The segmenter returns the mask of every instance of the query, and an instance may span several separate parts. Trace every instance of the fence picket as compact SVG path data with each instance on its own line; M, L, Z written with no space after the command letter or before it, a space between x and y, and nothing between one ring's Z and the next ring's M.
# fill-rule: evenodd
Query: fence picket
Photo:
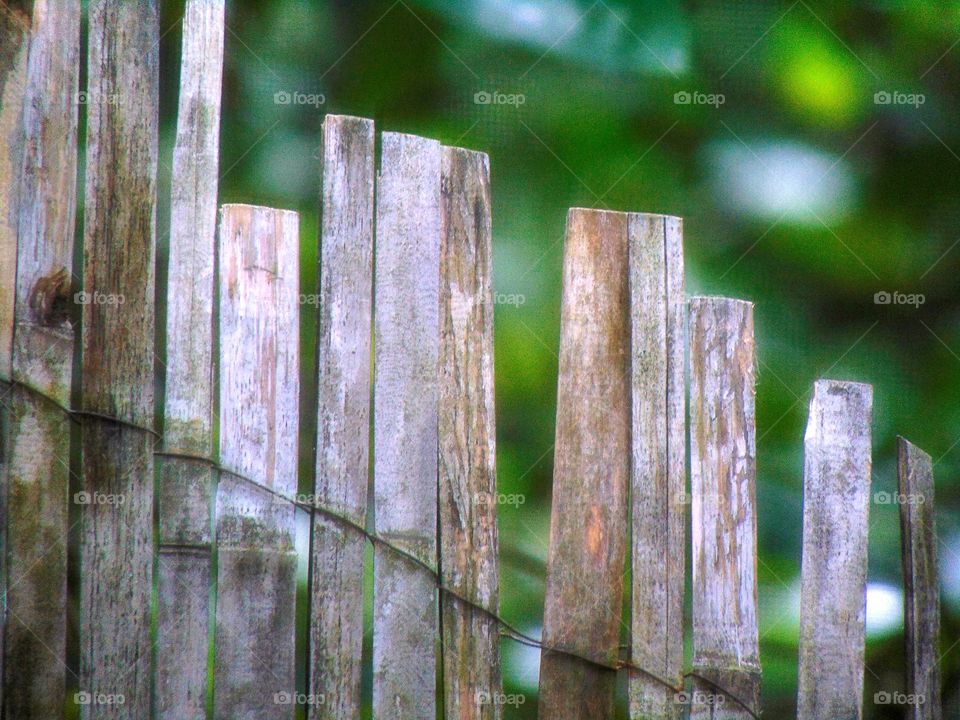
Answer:
M496 516L496 464L493 359L493 313L491 210L488 157L484 154L445 146L442 159L442 193L440 317L439 469L440 551L443 584L462 597L496 613L498 608L498 540ZM441 597L445 717L449 720L496 720L502 716L499 640L499 627L489 616L467 606L447 593Z
M173 154L169 264L167 296L167 339L164 417L164 450L172 455L159 457L159 530L156 710L160 720L204 717L208 693L209 591L211 576L211 503L217 475L210 464L172 454L213 457L214 368L213 351L214 262L216 237L220 108L224 34L224 0L188 0L184 17L177 139Z
M224 720L267 720L293 717L295 680L294 649L297 556L294 547L294 506L274 493L293 498L297 492L299 324L298 216L295 212L240 205L225 205L221 211L219 236L220 332L220 456L223 467L216 501L217 587L214 696L216 718Z
M690 415L693 584L693 694L690 698L690 719L747 720L759 713L760 674L757 603L755 360L752 304L724 298L695 298L690 301Z
M24 154L18 190L19 230L16 242L17 272L12 364L13 380L44 393L64 407L70 404L74 335L71 319L73 244L75 225L77 153L77 95L80 43L80 1L36 2L23 103ZM66 683L67 560L70 433L70 419L61 409L17 385L3 401L10 413L7 454L10 458L7 531L8 553L7 573L14 579L6 598L11 623L6 637L4 691L6 717L49 718L62 713ZM42 164L43 173L32 171Z
M628 270L629 215L622 213L572 208L568 216L564 259L553 494L543 636L544 646L572 652L608 666L618 661L627 537L630 441L630 308ZM612 716L616 671L544 648L540 670L540 719L606 719Z
M375 520L377 533L431 567L437 567L437 467L441 146L437 141L395 133L384 133L377 199L375 314ZM373 709L377 719L435 720L436 646L438 623L435 579L423 568L381 546L374 547Z
M898 489L901 496L900 507L903 572L905 591L905 632L907 667L907 693L924 699L908 705L909 720L942 720L942 710L939 663L941 656L939 650L940 612L933 469L930 456L901 436L898 440Z
M632 661L678 689L683 681L683 613L685 570L685 470L686 454L684 317L685 313L682 218L638 213L630 215L630 254L632 418L631 452L632 542ZM675 690L641 673L632 673L629 680L630 718L671 720L679 717L682 707L675 702Z
M872 386L860 383L820 380L815 383L804 444L805 450L798 701L798 720L862 718L863 695L868 518L870 498Z
M374 125L371 120L327 115L323 130L323 181L321 199L321 256L319 285L318 372L318 429L315 503L345 517L363 528L366 524L369 448L370 368L373 275ZM353 718L360 717L363 626L363 581L365 537L318 512L312 522L311 617L311 694L324 702L310 705L311 718Z
M90 702L81 705L81 717L140 719L149 716L152 667L150 608L153 561L153 463L154 437L148 429L154 421L154 275L159 75L159 20L156 0L132 3L121 0L93 0L89 5L89 77L87 93L87 156L84 249L85 256L81 403L83 411L83 489L90 501L80 508L81 539L80 568L80 690ZM124 702L101 702L101 695L124 695ZM99 416L118 418L120 423Z

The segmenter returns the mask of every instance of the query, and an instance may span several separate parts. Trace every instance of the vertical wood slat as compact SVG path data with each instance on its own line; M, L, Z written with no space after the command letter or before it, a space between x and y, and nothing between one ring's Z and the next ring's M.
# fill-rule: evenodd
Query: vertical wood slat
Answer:
M900 496L900 509L903 573L905 588L905 633L907 664L907 693L923 700L908 705L908 717L912 720L942 720L939 660L940 611L933 468L930 456L904 438L898 437L898 488Z
M544 646L575 653L609 666L618 660L627 536L630 438L629 219L628 214L572 208L568 215L564 260L554 477L549 557L547 571L543 637ZM543 650L540 671L540 719L604 719L612 717L616 672L561 653Z
M395 133L384 133L377 199L375 303L375 521L378 534L433 568L437 567L437 467L441 146L437 141ZM436 581L425 569L379 545L374 551L373 712L381 720L434 720L436 711L436 645L438 625Z
M215 717L224 720L267 720L293 717L295 680L294 647L297 556L294 547L294 506L274 493L293 498L297 492L299 333L299 224L296 212L241 205L226 205L221 209L219 236L220 336L220 460L223 468L216 501L216 535L218 551L214 685ZM261 489L229 471L253 480L274 492Z
M19 191L23 162L24 138L22 118L31 22L30 11L32 3L28 1L0 4L0 124L0 399L0 501L0 708L5 702L4 644L7 620L7 499L8 495L10 398L12 371L12 357L16 288L17 238L19 231Z
M631 214L630 229L632 424L632 661L679 689L683 681L683 614L685 571L685 472L686 454L684 317L685 313L682 218L649 214ZM683 707L675 702L675 691L640 673L632 673L629 680L630 717L659 720L677 719Z
M866 384L819 379L815 384L804 443L805 450L798 701L798 720L862 718L864 665L866 572L871 470L871 431L872 387Z
M318 428L315 502L364 528L366 524L369 451L370 363L373 276L374 122L365 119L327 115L323 130L323 181L321 199L321 228L318 345ZM359 718L361 706L365 537L361 533L316 512L312 522L310 694L315 698L309 709L312 718Z
M720 298L697 298L690 300L690 415L693 583L693 668L695 673L689 718L747 720L759 712L760 676L757 594L755 359L752 304L743 301Z
M184 16L177 135L173 155L169 265L167 299L167 340L164 418L164 451L212 458L213 454L214 371L213 352L214 269L219 163L219 135L224 37L224 0L188 0ZM159 720L204 717L208 692L209 589L211 577L211 505L216 476L209 464L179 457L162 456L159 462L159 530L156 710Z
M459 595L495 613L499 609L498 539L496 516L496 464L493 357L493 313L491 210L488 157L484 154L445 146L442 161L441 268L440 303L439 500L442 582ZM441 598L445 718L449 720L496 720L502 716L499 640L499 628L496 621L445 593Z
M16 313L13 344L13 378L42 392L66 407L70 401L74 336L70 319L77 160L77 96L80 43L80 0L36 0L23 105L24 151L19 193L19 229L17 247ZM66 681L67 554L70 435L70 420L58 407L16 387L10 394L9 476L8 573L13 580L6 599L10 622L5 649L5 716L25 719L54 717L62 712Z
M152 425L154 412L154 274L159 73L158 50L159 23L157 1L93 0L89 6L89 62L85 223L85 259L81 402L84 411L111 416L144 428ZM150 639L150 607L153 560L153 437L145 431L86 415L83 424L83 488L91 501L80 508L81 523L80 582L80 692L92 693L91 702L81 706L81 717L114 718L141 718L149 716L152 655ZM98 694L123 694L124 703L99 704Z

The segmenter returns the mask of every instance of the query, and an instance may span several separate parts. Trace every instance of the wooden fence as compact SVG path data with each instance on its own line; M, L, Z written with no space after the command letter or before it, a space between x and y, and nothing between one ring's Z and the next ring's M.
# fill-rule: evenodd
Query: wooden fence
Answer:
M88 88L78 91L81 0L35 0L32 12L4 5L0 13L0 371L2 375L2 709L6 720L62 717L78 707L82 718L242 719L360 717L363 704L364 554L373 547L372 706L375 718L500 718L507 714L500 672L500 637L541 647L539 715L556 719L613 717L616 673L628 672L630 718L756 718L761 710L757 596L755 353L752 304L727 298L684 298L682 220L669 216L575 209L568 216L564 264L553 505L542 640L525 636L498 616L491 201L487 156L410 135L382 133L376 175L374 123L328 115L323 128L319 291L315 299L299 294L299 217L292 211L240 205L217 207L220 102L224 31L224 0L188 0L184 21L179 115L173 161L164 358L155 356L156 173L158 158L158 2L90 0ZM800 720L862 718L865 594L871 466L871 387L823 379L814 386L805 441L799 707ZM909 709L916 720L940 718L936 542L931 458L902 439L899 452L900 494L924 501L901 503L909 693L924 697ZM309 496L298 495L300 312L318 318L316 484ZM83 267L73 274L78 108L87 112ZM306 683L297 686L295 613L298 565L310 565ZM689 518L692 540L693 663L684 670L685 529ZM309 558L297 557L296 515L309 513ZM154 428L156 368L163 379L162 424ZM622 647L624 599L630 600L629 646ZM373 457L373 517L368 517L368 467ZM75 622L68 587L78 591Z

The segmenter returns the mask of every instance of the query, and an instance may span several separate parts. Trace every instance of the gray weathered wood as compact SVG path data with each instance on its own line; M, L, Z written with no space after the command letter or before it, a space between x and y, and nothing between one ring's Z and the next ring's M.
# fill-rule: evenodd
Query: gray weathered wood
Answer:
M924 699L908 705L907 716L912 720L942 720L942 708L939 662L941 657L939 649L940 620L939 577L935 515L933 466L930 456L901 436L898 440L898 486L900 502L903 574L905 589L905 632L907 663L907 693Z
M80 37L80 1L36 0L23 105L24 148L19 189L19 224L13 364L13 379L47 395L65 407L70 403L74 334L70 318L77 161L77 95ZM17 386L10 394L8 524L8 574L11 579L7 601L9 625L5 649L5 717L49 719L62 713L66 676L67 558L70 422L63 410Z
M156 1L94 0L89 5L89 72L87 104L85 247L81 404L85 411L110 416L147 428L154 420L154 276L158 102L158 10ZM149 716L152 667L150 616L153 558L153 437L146 431L87 415L83 423L83 488L92 501L81 507L80 598L80 691L97 695L124 695L124 703L103 704L95 701L81 706L81 717L140 719Z
M12 348L14 324L17 249L17 236L19 232L19 189L22 167L24 137L22 120L23 96L26 82L31 10L30 0L0 4L0 443L0 529L0 600L0 708L4 702L4 642L7 619L6 604L7 591L6 544L9 440L8 435L12 370Z
M630 214L630 252L632 419L632 661L676 688L682 686L683 660L683 612L685 569L685 462L686 440L684 375L685 371L684 317L685 313L682 220L676 217L648 214ZM678 718L682 709L675 701L675 690L641 673L630 674L630 717L657 720Z
M369 449L371 323L372 319L374 174L374 122L365 119L328 115L324 122L322 171L318 346L318 426L315 502L362 527L366 525ZM310 705L311 718L360 718L361 706L365 537L359 532L317 512L312 521L311 613L310 622L310 694L324 702Z
M798 708L798 720L858 720L862 717L864 664L865 601L871 469L871 434L872 386L864 384L820 379L815 383L805 438L803 547L802 552Z
M377 533L434 569L437 565L437 472L441 146L437 141L395 133L384 133L377 200L375 299L375 520ZM383 547L376 546L374 564L373 713L380 720L434 720L436 713L435 671L438 624L436 578L421 567Z
M221 210L219 236L219 277L220 459L223 466L216 503L216 530L218 561L214 680L215 716L218 720L267 720L294 717L295 704L287 701L295 689L294 642L297 556L294 547L294 506L282 497L293 498L297 492L299 322L298 215L294 212L242 205L226 205ZM261 489L238 476L253 479L273 492Z
M169 265L167 299L167 340L164 418L164 451L207 457L213 457L213 315L221 89L224 40L224 0L188 0L182 24L183 31L177 135L173 155ZM211 503L216 474L208 463L163 455L159 464L159 530L156 711L160 720L204 717L208 692L209 589L211 569Z
M630 442L630 374L629 215L597 210L571 209L568 214L564 259L554 475L549 556L547 568L543 637L544 646L571 652L609 666L618 661L627 538ZM616 672L555 651L544 650L541 657L539 717L545 720L598 720L612 717Z
M498 539L496 515L496 464L493 347L493 314L491 207L488 158L485 154L447 147L443 149L442 178L440 313L439 479L440 551L443 584L461 596L495 613L499 609ZM502 717L500 662L499 627L494 619L446 594L441 597L445 718L449 720L495 720Z
M690 301L690 454L692 529L693 670L695 674L690 711L690 720L747 720L759 712L760 672L757 606L756 449L755 410L755 358L752 304L725 298L695 298Z

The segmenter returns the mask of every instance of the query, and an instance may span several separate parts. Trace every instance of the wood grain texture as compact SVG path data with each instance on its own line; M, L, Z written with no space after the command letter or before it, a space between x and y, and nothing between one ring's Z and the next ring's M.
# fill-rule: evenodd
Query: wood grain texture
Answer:
M907 717L911 720L941 720L943 716L940 684L939 651L940 620L939 575L935 514L933 466L930 456L904 438L898 437L898 483L901 527L903 574L905 589L905 631L907 666L907 693L924 699L907 707Z
M496 614L499 600L498 541L496 514L496 452L494 395L491 203L488 156L480 153L445 146L442 159L442 183L440 305L439 478L440 552L443 585L465 598ZM498 624L490 616L470 608L447 593L441 598L445 718L449 720L496 720L502 717L500 661Z
M84 248L85 252L81 404L84 411L107 415L143 427L152 427L154 416L154 278L158 103L158 10L156 1L94 0L89 4L89 73L87 95L87 155ZM81 708L81 718L145 718L150 712L152 649L150 639L150 606L153 560L153 436L142 430L87 416L83 423L83 489L91 501L80 508L80 691L93 694L124 696L124 702L84 704Z
M294 497L297 491L299 359L299 260L298 215L294 212L242 205L226 205L221 209L219 237L220 326L220 460L225 470L221 475L216 508L218 560L214 682L215 716L219 720L293 719L295 704L286 701L295 688L294 643L297 556L294 547L294 505L236 476L243 475L286 497Z
M437 565L437 470L439 315L441 146L437 141L395 133L384 133L377 199L375 302L375 520L377 533L434 569ZM438 626L435 577L419 566L378 545L374 560L373 714L380 720L433 720L436 716L436 649Z
M872 386L864 384L820 379L815 383L804 444L804 510L801 587L798 707L798 720L858 720L862 717L864 661L865 603L869 504L870 500Z
M75 332L70 319L77 160L77 95L80 43L80 0L37 0L34 6L23 108L24 151L19 190L19 231L15 247L18 255L12 377L21 383L41 391L64 406L69 405ZM67 558L70 420L59 408L18 387L3 399L11 411L9 427L8 574L12 580L7 597L7 612L10 622L5 644L5 717L51 718L62 713L66 676Z
M171 184L171 213L167 308L167 344L164 416L164 450L212 458L214 454L213 439L214 385L213 338L214 274L219 164L219 139L224 39L224 0L188 0L183 20L179 107ZM209 588L211 577L211 505L216 476L209 464L175 457L161 457L159 477L159 530L156 709L159 720L204 718L208 691Z
M760 671L757 606L757 583L755 353L752 303L724 298L695 298L690 301L690 457L692 526L693 612L693 668L695 673L689 717L693 720L747 720L759 712ZM727 689L730 693L720 693L715 686Z
M365 528L369 471L370 369L373 274L374 150L374 122L369 120L328 114L323 127L323 180L320 202L321 217L318 346L318 426L315 503L345 517ZM362 534L317 512L312 521L312 553L310 635L310 693L325 702L310 705L311 718L360 718L361 708L365 538Z
M684 316L685 312L682 220L676 217L648 214L630 214L630 279L632 427L631 441L632 557L632 661L678 689L683 683L683 612L685 575L686 455ZM675 690L640 673L632 673L629 680L630 718L657 720L677 719L682 709L675 701Z
M544 646L571 652L608 665L618 660L627 540L630 442L630 308L628 262L629 218L627 214L574 208L568 214L564 258L553 493L543 632ZM544 650L541 657L539 715L542 720L598 720L612 717L616 672L560 653Z

